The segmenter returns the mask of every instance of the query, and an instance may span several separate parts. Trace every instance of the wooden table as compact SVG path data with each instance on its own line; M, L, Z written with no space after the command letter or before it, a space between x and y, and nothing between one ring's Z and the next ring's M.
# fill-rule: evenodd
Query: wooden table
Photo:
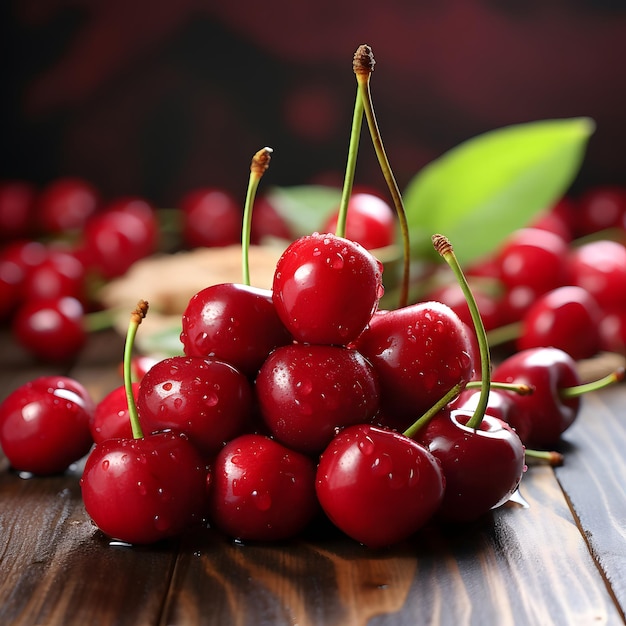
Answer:
M209 529L160 545L139 548L116 545L104 538L88 519L81 502L78 469L61 476L25 479L9 469L6 459L0 459L0 622L3 626L138 625L354 625L474 624L479 625L624 624L626 609L626 384L585 396L581 415L564 439L565 464L560 468L532 465L523 479L521 494L526 503L510 503L479 522L459 528L428 527L403 544L385 550L369 550L329 530L279 545L239 545ZM5 332L0 335L0 399L21 383L40 374L68 373L85 384L97 400L120 382L117 367L123 350L123 339L107 331L95 335L77 364L64 372L52 366L34 365Z

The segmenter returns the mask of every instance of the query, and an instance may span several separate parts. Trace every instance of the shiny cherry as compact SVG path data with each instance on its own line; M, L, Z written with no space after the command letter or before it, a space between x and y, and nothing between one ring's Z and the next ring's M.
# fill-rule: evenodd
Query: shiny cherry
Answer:
M321 453L339 429L354 424L371 422L376 414L379 404L378 380L371 364L356 350L338 346L295 344L278 348L271 353L261 368L255 382L255 387L261 413L264 421L275 438L291 448L308 453Z
M182 330L180 338L187 356L218 358L228 362L250 377L254 377L269 353L276 347L290 343L292 339L276 312L271 291L234 283L224 283L210 286L192 296L182 316Z
M626 188L615 185L597 185L586 190L578 199L578 212L577 217L578 235L581 236L612 228L624 229L626 225Z
M121 438L133 438L125 386L122 385L115 388L97 403L92 417L89 424L92 437L95 443L100 443L108 439ZM134 396L136 398L139 387L139 382L132 385Z
M11 392L0 405L0 446L14 469L40 475L48 475L62 472L85 455L93 444L89 424L95 407L90 395L83 385L74 379L63 376L43 376L28 382Z
M258 434L245 434L230 441L219 452L213 463L213 476L209 495L210 509L210 522L223 532L234 538L255 541L283 540L297 535L309 524L319 509L315 493L315 464L312 459L287 447L272 439Z
M285 251L277 263L273 284L273 299L278 315L296 340L309 343L345 345L352 341L363 331L377 307L379 299L383 294L382 277L382 264L359 244L332 234L315 233L296 240Z
M441 504L444 493L445 479L439 462L419 443L399 433L369 425L355 425L342 430L332 441L320 457L316 478L316 490L319 501L328 518L348 536L372 548L387 546L406 539L430 521Z

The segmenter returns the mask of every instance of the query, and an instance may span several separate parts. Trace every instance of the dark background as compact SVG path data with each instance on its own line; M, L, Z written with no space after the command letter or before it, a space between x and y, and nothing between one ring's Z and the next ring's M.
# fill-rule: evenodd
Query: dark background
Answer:
M594 118L598 126L573 191L598 183L626 184L626 122L626 2L604 0L445 0L329 1L299 3L292 0L215 2L195 0L83 0L12 0L1 3L0 14L2 72L0 178L23 178L42 185L59 176L78 175L94 183L106 197L138 193L160 206L171 206L191 187L216 184L244 198L251 156L266 144L275 150L267 184L285 185L342 181L356 87L352 66L352 55L361 42L372 46L377 63L371 84L376 111L389 158L401 188L420 167L456 144L483 131L517 122L584 115ZM383 187L371 144L362 141L356 181Z

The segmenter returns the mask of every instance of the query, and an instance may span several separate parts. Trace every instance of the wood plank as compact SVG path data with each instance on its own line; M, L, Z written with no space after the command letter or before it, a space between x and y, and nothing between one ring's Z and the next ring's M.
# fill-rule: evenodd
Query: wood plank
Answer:
M295 541L282 546L236 544L214 532L185 539L161 624L292 625L307 626L345 624L491 624L497 615L499 624L623 624L622 618L604 584L550 468L534 466L524 479L524 495L530 506L508 505L480 522L461 529L431 527L422 531L410 541L386 550L372 551L337 535L309 541Z
M621 608L622 615L626 614L626 385L621 384L611 388L585 395L579 418L564 437L566 443L565 464L556 471L557 477L570 502L595 559L602 570Z

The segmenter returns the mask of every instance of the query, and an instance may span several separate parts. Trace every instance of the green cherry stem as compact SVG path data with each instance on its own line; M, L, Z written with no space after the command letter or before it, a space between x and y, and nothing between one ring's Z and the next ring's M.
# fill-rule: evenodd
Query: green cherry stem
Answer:
M430 408L417 420L402 433L409 438L414 438L421 429L427 425L434 416L438 413L462 391L462 384L457 384L450 389L441 399Z
M525 457L529 460L531 459L542 463L546 463L551 466L559 466L563 464L564 458L560 452L556 451L548 451L529 449L525 448Z
M133 437L136 438L142 438L143 434L139 420L137 409L132 387L133 380L132 367L132 356L135 337L139 326L146 315L148 310L148 302L144 300L140 300L131 315L126 337L125 343L123 365L124 383Z
M505 391L509 391L518 395L529 395L534 393L534 387L521 383L510 383L491 381L490 385L492 389L496 389ZM482 381L469 381L466 386L467 389L474 389L481 388L482 384Z
M245 200L242 230L242 272L243 284L250 286L249 251L251 234L252 214L252 209L258 186L261 179L268 168L273 150L268 147L264 147L253 156L251 163L249 181Z
M590 392L602 389L616 383L623 381L625 377L625 370L623 367L619 367L607 375L597 380L570 387L563 388L559 390L559 394L562 399L576 398Z
M353 63L353 69L356 76L358 87L374 148L384 177L389 189L400 225L403 249L403 273L399 301L399 307L407 306L410 280L410 242L408 225L402 197L393 173L384 147L373 107L370 86L370 78L374 68L375 62L371 47L365 44L360 46L355 53Z
M485 414L488 403L491 384L491 360L489 347L483 322L474 297L466 278L455 255L450 241L443 235L436 234L432 236L433 247L443 258L452 270L465 296L474 326L478 343L481 365L481 383L479 399L475 411L467 423L467 427L477 429L480 425Z
M348 154L337 224L335 234L340 237L345 237L348 206L352 191L354 179L362 125L363 111L363 101L357 88L357 94L354 108L353 117Z

